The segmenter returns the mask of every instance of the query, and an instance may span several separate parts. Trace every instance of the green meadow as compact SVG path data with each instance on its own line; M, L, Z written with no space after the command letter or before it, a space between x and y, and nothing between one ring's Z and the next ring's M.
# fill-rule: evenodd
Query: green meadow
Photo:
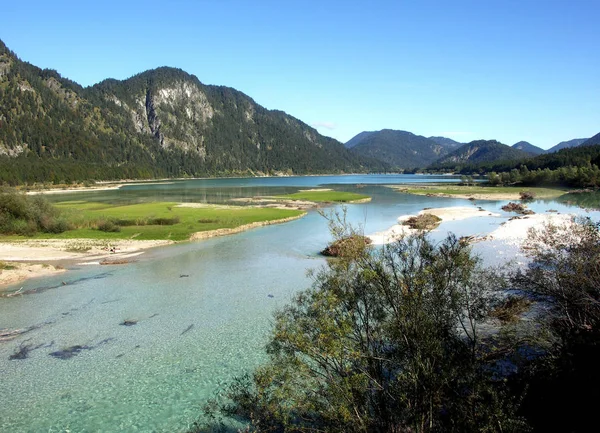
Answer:
M303 212L296 210L248 207L209 206L196 208L188 207L178 207L178 203L159 202L123 205L78 201L68 201L55 204L72 229L59 234L39 233L36 238L72 238L109 239L168 240L179 241L188 240L193 233L226 228L233 228L252 223L272 221L302 216Z
M348 203L364 201L370 200L370 197L366 195L349 192L336 191L330 190L316 190L314 191L301 191L296 193L284 195L276 196L276 198L290 200L296 200L309 201L321 203L325 202Z

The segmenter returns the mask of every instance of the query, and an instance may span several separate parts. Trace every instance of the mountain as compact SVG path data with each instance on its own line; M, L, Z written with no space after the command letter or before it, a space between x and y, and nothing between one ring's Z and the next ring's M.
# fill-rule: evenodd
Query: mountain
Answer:
M313 128L281 111L265 109L245 94L229 87L204 85L194 76L179 69L164 67L144 72L123 81L108 79L87 89L51 70L43 70L21 60L0 41L0 183L17 184L35 182L67 182L97 179L144 178L249 174L360 172L386 170L386 164L363 158L349 151L338 141L321 135Z
M546 151L546 153L550 153L558 151L565 148L569 148L579 146L589 139L583 138L579 138L581 139L573 139L568 141L564 141L559 143Z
M526 152L533 155L538 155L544 153L546 151L528 142L524 141L520 141L511 146L512 148Z
M376 132L364 131L355 136L343 145L348 149L352 148L361 142L365 140L370 136L374 134L376 134Z
M467 164L476 164L484 162L507 160L516 160L531 157L531 155L521 150L513 148L494 140L477 140L464 145L438 160L430 167L435 168L440 168L444 167L449 168Z
M428 138L433 141L450 149L457 148L463 145L465 143L461 143L446 137L438 136L432 136Z
M425 137L416 135L410 132L385 129L380 131L366 132L362 132L346 143L345 147L350 147L352 151L358 155L365 157L374 158L380 161L387 163L394 168L401 169L424 167L428 165L449 152L447 147Z
M581 144L581 146L586 146L600 144L600 133L598 133Z

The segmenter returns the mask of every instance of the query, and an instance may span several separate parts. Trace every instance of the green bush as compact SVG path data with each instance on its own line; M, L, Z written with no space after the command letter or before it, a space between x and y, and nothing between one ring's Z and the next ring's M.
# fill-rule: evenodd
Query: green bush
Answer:
M15 235L32 236L39 232L60 233L70 228L65 219L59 219L60 212L42 196L35 196L31 197L12 189L4 188L0 190L0 233L10 235Z
M177 217L168 218L162 217L152 218L148 219L147 224L150 225L172 225L176 224L180 222L180 218L176 216Z
M120 232L121 230L120 226L116 224L115 223L114 221L110 220L102 220L97 223L97 229L104 232Z

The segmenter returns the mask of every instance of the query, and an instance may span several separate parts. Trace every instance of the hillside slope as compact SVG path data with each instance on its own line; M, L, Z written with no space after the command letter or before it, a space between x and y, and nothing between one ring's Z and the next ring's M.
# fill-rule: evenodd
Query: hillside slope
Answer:
M524 141L520 141L511 146L514 149L520 150L528 153L534 155L539 155L545 153L545 150L538 147L528 142Z
M203 85L196 77L178 69L164 67L148 71L122 81L109 79L86 89L50 70L42 70L21 60L0 41L0 181L12 184L30 182L70 182L75 180L254 174L384 171L386 164L363 158L349 151L336 140L320 135L315 129L281 111L267 110L239 91L228 87Z
M372 132L362 132L345 144L347 148L350 142L352 152L365 157L374 158L378 160L389 164L393 167L399 169L404 169L420 167L425 167L442 156L448 154L448 148L428 138L405 131L401 131L386 129Z
M494 140L476 140L464 145L448 154L432 164L431 168L447 168L458 167L462 165L471 165L486 162L508 160L519 160L531 157L531 155L521 150L515 149L511 147Z
M589 139L583 138L577 138L579 139L574 139L566 141L561 142L547 150L546 153L551 153L556 152L562 149L576 147L584 143L584 142Z

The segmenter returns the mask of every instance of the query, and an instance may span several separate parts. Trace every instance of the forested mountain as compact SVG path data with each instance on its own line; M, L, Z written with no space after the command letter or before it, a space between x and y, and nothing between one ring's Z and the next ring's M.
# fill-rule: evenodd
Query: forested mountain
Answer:
M42 70L21 60L0 41L0 183L59 182L106 179L253 174L383 171L387 164L363 158L349 151L338 141L323 136L301 121L280 111L267 110L239 91L228 87L203 85L196 77L178 69L164 67L144 72L124 81L109 79L86 89L51 70Z
M537 155L545 153L546 151L528 142L524 141L520 141L511 146L512 148L526 152L533 155Z
M556 152L562 149L567 148L575 147L580 145L584 143L587 139L585 138L581 138L577 139L573 139L568 141L565 141L561 142L547 150L546 153L549 153Z
M495 160L477 163L453 164L442 166L431 166L430 170L449 170L463 174L488 174L491 183L517 183L525 185L557 185L581 187L597 187L600 183L600 134L587 141L599 143L562 149L557 152L547 153L523 159L505 160Z
M410 132L385 129L384 130L371 132L362 132L346 143L346 147L350 147L353 152L364 157L374 158L389 164L394 168L401 169L424 167L446 154L450 151L445 145L441 145L430 139L425 137L416 135Z
M458 142L449 138L440 136L430 136L432 137L427 137L431 140L450 149L454 149L459 147L465 144L465 143Z
M459 170L466 165L473 165L492 161L515 160L522 160L531 156L531 155L521 150L515 149L511 147L494 140L476 140L464 145L438 160L428 168L433 169L444 169Z

